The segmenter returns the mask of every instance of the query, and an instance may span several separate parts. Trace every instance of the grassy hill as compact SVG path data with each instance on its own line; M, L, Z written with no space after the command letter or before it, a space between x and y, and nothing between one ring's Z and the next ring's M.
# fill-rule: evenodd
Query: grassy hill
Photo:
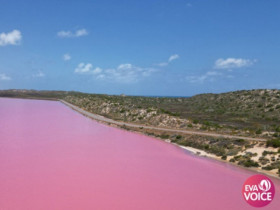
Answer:
M198 95L185 99L175 99L171 100L167 103L161 104L162 107L172 112L180 112L181 117L188 117L203 121L208 121L216 123L223 124L238 128L244 128L248 127L253 129L274 130L276 125L279 125L280 121L280 90L245 90L241 91L231 92L219 94L204 94Z

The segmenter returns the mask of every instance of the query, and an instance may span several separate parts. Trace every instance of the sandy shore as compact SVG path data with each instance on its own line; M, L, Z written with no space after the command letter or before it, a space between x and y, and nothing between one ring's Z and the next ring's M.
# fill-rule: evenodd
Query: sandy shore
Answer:
M172 143L173 144L192 153L196 155L213 159L218 161L227 163L244 169L259 173L270 176L275 178L280 179L279 175L277 174L278 170L276 169L270 171L264 170L257 168L250 168L244 167L234 163L227 161L231 158L228 158L228 160L223 160L219 157L213 154L208 153L202 150L190 147L180 145ZM261 156L263 151L267 149L260 147L256 147L258 148L252 148L247 152L257 153ZM257 160L256 156L255 158L254 156L255 160Z
M175 144L178 146L194 154L201 156L212 158L217 159L221 159L218 157L213 154L208 153L205 151L198 149L190 147L179 145Z

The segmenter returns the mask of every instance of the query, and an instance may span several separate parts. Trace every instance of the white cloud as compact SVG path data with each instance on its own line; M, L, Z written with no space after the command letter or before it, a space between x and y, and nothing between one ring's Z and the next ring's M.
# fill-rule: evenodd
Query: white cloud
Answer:
M117 81L117 82L126 83L136 82L143 77L147 77L151 75L150 74L158 70L151 68L144 68L132 65L127 63L128 64L123 64L119 65L116 69L110 69L106 71L107 75L105 76L108 78Z
M179 55L177 54L173 54L175 55L171 55L168 60L168 62L173 62L171 61L175 60L179 58Z
M103 70L101 68L97 67L93 70L92 71L93 74L98 74L102 73Z
M179 55L177 54L173 54L175 55L171 55L168 60L167 62L162 62L155 65L163 67L168 65L170 65L168 64L175 60L179 58Z
M39 78L37 77L41 78L39 77L45 77L45 75L42 71L38 71L38 72L32 75L32 77L37 78L35 77Z
M104 74L100 74L95 78L100 79L104 79L105 77L105 75Z
M65 38L71 38L84 36L88 35L88 31L85 29L80 29L73 32L71 31L63 31L63 30L58 32L57 35L58 37Z
M22 37L21 32L18 30L14 30L8 33L1 33L0 36L0 46L13 45L19 45L21 41Z
M236 77L230 73L234 72L233 71L232 69L237 68L247 67L252 65L257 62L257 60L253 60L238 58L230 58L224 59L220 58L215 61L214 69L224 69L227 71L214 71L216 70L209 71L201 75L189 76L186 77L187 81L189 81L191 83L203 83L206 81L212 81L212 82L218 78L224 78L231 79Z
M163 62L156 65L163 67L168 65L170 63L164 62Z
M217 59L215 63L214 68L219 69L226 69L239 68L251 66L256 62L257 62L257 60L253 60L238 58L229 58L225 59L219 58L221 59Z
M107 69L104 70L98 67L97 66L94 70L92 64L88 64L80 63L76 69L75 68L75 73L86 74L92 74L96 79L105 80L123 83L129 83L136 82L141 78L150 76L151 74L152 73L156 71L156 69L150 68L144 68L136 66L133 65L128 63L122 64L115 68Z
M91 72L93 67L91 63L86 64L84 63L80 63L75 70L75 73L79 73L83 74L84 73L89 73Z
M222 75L220 72L214 71L209 71L205 73L205 74L197 76L187 76L186 79L191 83L202 83L207 80L214 81L215 77L219 76L223 76Z
M71 60L71 56L68 54L64 54L63 56L63 60L66 61L67 61Z
M60 31L56 34L60 37L71 37L74 35L69 31Z
M132 69L133 68L132 64L120 64L118 67L119 70L123 70Z
M79 29L81 30L77 30L75 34L76 37L84 36L88 35L88 33L86 29Z
M5 81L10 80L11 80L11 77L10 77L5 74L1 73L0 76L0 80L7 80Z

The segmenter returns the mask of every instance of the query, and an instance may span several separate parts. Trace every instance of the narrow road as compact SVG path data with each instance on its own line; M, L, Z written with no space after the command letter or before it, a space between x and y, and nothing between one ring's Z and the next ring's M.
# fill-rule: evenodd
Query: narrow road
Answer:
M134 123L121 122L95 114L91 113L80 108L63 100L60 100L60 102L68 106L74 110L82 114L95 120L113 124L121 126L124 126L136 128L141 128L157 130L163 131L176 132L193 135L198 135L207 136L220 137L234 139L242 139L250 141L266 141L266 139L260 138L256 138L239 136L229 135L216 133L187 130L174 129L168 128L163 128L150 126L133 124Z

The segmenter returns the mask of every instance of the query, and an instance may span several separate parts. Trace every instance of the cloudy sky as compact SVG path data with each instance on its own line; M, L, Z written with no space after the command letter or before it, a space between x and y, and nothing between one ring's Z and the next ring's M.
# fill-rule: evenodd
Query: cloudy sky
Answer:
M244 89L269 88L280 88L280 71L279 67L280 55L280 0L170 0L117 0L86 0L78 1L64 0L32 1L0 0L0 89L8 89L13 88L24 89L73 90L96 93L139 95L189 96L200 93L211 92L216 93Z

